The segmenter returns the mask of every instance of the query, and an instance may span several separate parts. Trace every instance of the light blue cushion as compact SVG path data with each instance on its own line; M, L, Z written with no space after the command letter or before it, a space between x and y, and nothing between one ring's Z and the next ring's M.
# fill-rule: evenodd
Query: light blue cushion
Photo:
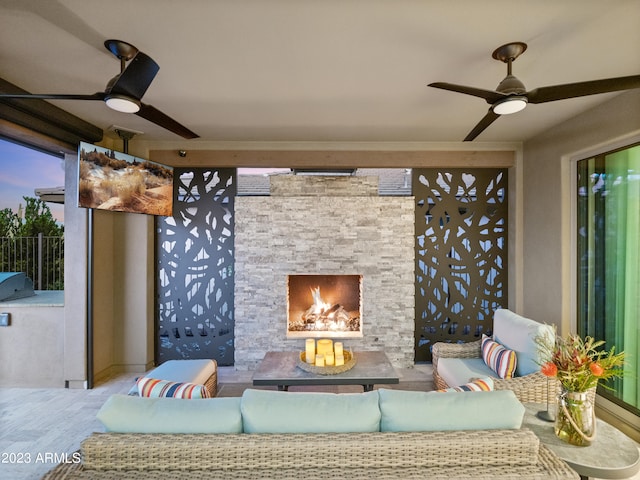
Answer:
M237 397L200 399L152 398L116 394L108 398L97 414L97 418L102 422L107 432L130 433L242 433L242 421L240 407L241 399Z
M493 327L493 339L505 347L516 352L517 359L516 376L519 377L540 371L539 348L535 341L536 336L550 335L553 339L554 332L552 327L524 317L506 309L499 309L494 312Z
M452 387L468 383L475 379L488 377L497 378L496 373L486 364L482 358L440 358L438 361L438 375L445 381L448 386Z
M146 373L145 377L174 382L186 382L198 384L203 384L216 372L216 364L213 360L207 359L188 359L184 360L169 360L163 363L154 369Z
M246 389L243 394L241 405L244 433L315 433L374 432L379 431L380 423L380 414L377 391L353 394L340 394L309 392L287 392Z
M517 429L521 427L525 409L511 390L480 392L455 392L449 393L405 391L399 390L379 389L380 408L382 416L380 424L382 432L421 431L442 431L465 430Z

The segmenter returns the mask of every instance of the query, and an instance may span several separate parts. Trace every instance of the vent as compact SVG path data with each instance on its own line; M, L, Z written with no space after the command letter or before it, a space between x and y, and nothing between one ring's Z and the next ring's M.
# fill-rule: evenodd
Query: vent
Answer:
M352 176L356 174L356 169L293 169L293 173L296 175L323 176Z

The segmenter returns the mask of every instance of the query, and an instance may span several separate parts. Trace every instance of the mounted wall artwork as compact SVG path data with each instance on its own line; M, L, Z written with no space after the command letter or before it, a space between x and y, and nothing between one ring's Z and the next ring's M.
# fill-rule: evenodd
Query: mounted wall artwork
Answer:
M144 159L139 158L120 152L82 142L79 147L78 190L78 207L165 216L171 216L173 211L173 168Z

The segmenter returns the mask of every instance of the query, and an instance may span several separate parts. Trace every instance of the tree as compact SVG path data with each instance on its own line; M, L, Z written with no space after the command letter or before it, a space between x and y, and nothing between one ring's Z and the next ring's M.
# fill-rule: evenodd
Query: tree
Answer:
M15 237L19 232L21 225L20 217L9 208L4 209L0 210L0 237Z
M30 197L23 197L26 203L24 221L21 226L19 231L19 235L28 237L32 236L36 236L40 233L46 236L63 236L63 227L57 224L48 206L43 200Z
M11 209L7 208L0 210L0 237L9 237L2 240L3 249L0 253L0 271L15 272L24 272L43 290L64 289L64 227L57 224L47 204L40 199L29 197L22 197L26 203L23 220L20 213L14 213ZM41 240L37 238L41 233L45 238Z

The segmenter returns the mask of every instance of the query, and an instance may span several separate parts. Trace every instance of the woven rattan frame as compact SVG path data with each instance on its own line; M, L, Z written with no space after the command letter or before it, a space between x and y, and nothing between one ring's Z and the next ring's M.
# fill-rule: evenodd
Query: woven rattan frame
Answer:
M559 391L559 383L554 379L549 379L539 372L524 376L507 379L493 378L495 390L512 390L520 401L524 403L538 403L555 402ZM438 362L440 358L481 358L481 340L460 344L439 342L433 344L432 351L433 376L436 389L442 389L449 388L456 385L448 385L444 379L438 374Z
M562 461L540 444L538 438L529 429L433 432L411 432L324 434L119 434L112 433L93 434L81 444L83 465L62 464L44 476L45 480L78 479L162 479L177 478L200 479L295 479L324 480L328 478L365 480L434 478L513 479L578 479L577 474Z
M216 396L217 394L217 363L214 371L210 377L208 378L204 384L205 388L207 389L209 393L212 398Z

